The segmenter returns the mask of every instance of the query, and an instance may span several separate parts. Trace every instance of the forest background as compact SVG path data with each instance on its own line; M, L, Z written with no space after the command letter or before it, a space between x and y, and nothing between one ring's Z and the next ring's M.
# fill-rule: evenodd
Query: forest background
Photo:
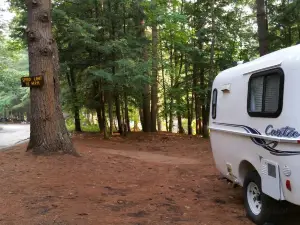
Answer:
M208 136L208 123L212 80L221 71L274 51L297 44L300 39L300 0L196 0L87 0L54 0L52 3L53 33L58 45L60 68L61 101L68 130L104 132L109 137L113 132L138 131L150 132L163 131ZM30 121L30 89L21 87L20 77L29 75L29 70L26 35L27 12L24 0L10 0L8 9L3 7L2 12L8 10L15 16L8 24L1 18L0 29L0 116L2 121Z

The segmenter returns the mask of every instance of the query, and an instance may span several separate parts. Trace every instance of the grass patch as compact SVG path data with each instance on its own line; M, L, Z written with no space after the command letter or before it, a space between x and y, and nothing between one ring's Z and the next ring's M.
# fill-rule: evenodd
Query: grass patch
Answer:
M91 125L81 125L81 128L83 132L100 132L99 126L97 124L93 124ZM66 124L67 128L69 132L74 132L75 130L75 125L73 124Z

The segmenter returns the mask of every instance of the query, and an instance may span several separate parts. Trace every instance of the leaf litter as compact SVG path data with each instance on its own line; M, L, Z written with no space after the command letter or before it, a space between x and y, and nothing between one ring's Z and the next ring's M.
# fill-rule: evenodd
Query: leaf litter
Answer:
M52 224L81 225L121 225L146 224L157 225L170 224L174 225L179 224L194 225L198 224L225 225L237 225L252 224L245 216L241 188L233 188L224 181L219 179L219 174L215 167L211 152L209 140L194 136L163 133L153 134L133 133L124 138L115 134L110 140L104 140L99 134L93 133L72 134L74 145L82 157L75 157L66 155L54 156L34 156L26 151L26 143L14 147L8 151L0 152L1 178L0 195L0 224L25 225Z

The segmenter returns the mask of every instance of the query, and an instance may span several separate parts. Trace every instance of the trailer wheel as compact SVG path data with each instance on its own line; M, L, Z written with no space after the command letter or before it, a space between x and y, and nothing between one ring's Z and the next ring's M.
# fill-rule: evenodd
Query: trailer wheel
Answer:
M245 208L247 217L253 222L258 225L262 225L268 222L274 222L274 213L277 207L278 203L277 201L271 198L263 193L261 187L261 179L259 175L256 171L251 171L245 177L243 186L244 204Z

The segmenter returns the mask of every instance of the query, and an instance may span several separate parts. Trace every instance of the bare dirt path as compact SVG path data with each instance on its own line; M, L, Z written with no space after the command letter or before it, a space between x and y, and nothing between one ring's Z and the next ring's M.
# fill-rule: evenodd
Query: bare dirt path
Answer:
M26 144L20 145L9 151L0 152L0 225L147 225L247 225L253 224L245 216L242 197L240 188L234 189L225 182L218 179L218 173L215 169L208 141L195 137L161 134L155 135L133 134L126 138L115 137L110 140L104 140L97 135L84 135L73 136L74 143L82 157L78 158L70 156L53 156L49 157L35 156L25 152Z
M95 146L89 146L88 144L88 147L95 148L99 150L104 153L118 155L132 158L148 162L160 163L167 164L181 164L185 165L194 164L199 164L199 161L194 159L188 158L177 157L167 156L160 154L156 154L148 152L146 152L138 151L140 152L134 151L114 150L112 149L99 148Z

